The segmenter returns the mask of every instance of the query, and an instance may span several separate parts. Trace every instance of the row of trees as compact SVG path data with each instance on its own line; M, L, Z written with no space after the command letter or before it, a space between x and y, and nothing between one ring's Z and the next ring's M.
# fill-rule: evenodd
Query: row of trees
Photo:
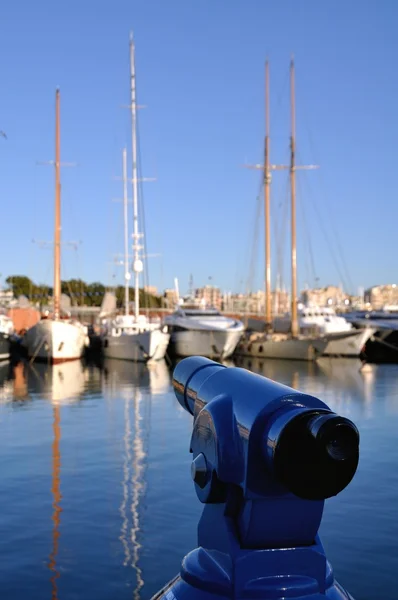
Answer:
M117 286L113 288L106 288L102 283L98 282L88 283L80 279L72 279L61 282L61 292L70 298L72 306L79 306L100 307L106 290L111 290L115 293L118 306L122 306L124 302L124 286ZM7 287L12 290L15 297L24 296L28 298L32 303L47 304L52 295L53 291L52 287L42 284L36 284L29 277L18 275L14 275L6 278ZM141 307L156 308L162 307L162 298L149 294L140 288L140 303ZM129 288L129 299L133 303L135 295L134 288Z

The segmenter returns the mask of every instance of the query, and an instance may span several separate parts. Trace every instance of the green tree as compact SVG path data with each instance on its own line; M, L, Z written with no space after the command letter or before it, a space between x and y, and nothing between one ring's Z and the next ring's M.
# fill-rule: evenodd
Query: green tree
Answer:
M34 285L30 278L20 275L14 275L6 278L7 285L11 288L13 292L15 297L22 295L28 297L31 295L32 291Z
M70 297L72 306L84 305L92 307L100 307L107 287L100 282L96 282L88 283L80 279L71 279L61 281L61 293ZM7 285L12 288L15 296L23 295L43 305L48 304L49 299L52 295L52 288L43 284L35 284L30 278L20 275L14 275L6 278ZM140 308L157 308L161 307L161 298L147 293L142 289L140 289ZM114 289L118 307L121 308L124 304L124 287L120 285ZM134 288L129 287L129 302L134 302L135 293Z

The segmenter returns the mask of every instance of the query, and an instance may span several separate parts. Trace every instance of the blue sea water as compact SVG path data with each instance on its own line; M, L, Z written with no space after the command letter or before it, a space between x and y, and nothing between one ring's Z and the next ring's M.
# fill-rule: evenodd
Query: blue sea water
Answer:
M196 545L196 526L202 509L191 482L189 445L192 419L178 404L170 387L170 372L166 364L161 362L150 367L110 360L102 369L77 362L52 367L36 365L0 366L0 597L10 600L75 600L148 599L178 572L182 556ZM398 596L398 366L370 366L363 372L356 361L321 359L318 364L276 361L244 363L246 367L308 393L316 394L333 409L356 422L361 434L361 454L358 472L349 487L338 496L327 501L320 533L337 578L357 600L396 600Z

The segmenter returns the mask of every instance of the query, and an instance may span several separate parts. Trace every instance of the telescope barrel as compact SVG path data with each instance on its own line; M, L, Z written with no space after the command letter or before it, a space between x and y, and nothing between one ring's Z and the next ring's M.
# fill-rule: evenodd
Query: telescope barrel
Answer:
M213 421L207 435L214 436L215 443L224 438L233 452L240 446L239 458L244 460L246 474L241 479L249 489L269 485L271 480L283 486L298 497L310 500L321 500L336 495L346 487L356 472L359 458L359 432L351 421L332 412L328 406L316 398L302 393L243 369L229 368L203 357L191 357L183 360L176 366L173 376L173 385L179 404L196 419L205 406L208 417L204 419ZM236 428L241 438L241 445L233 449L232 440L236 438L232 430L226 432L225 425L229 409L226 403L221 417L220 409L214 414L211 408L213 399L228 398ZM204 427L201 419L201 425L194 429L194 448L200 448ZM216 452L217 459L213 466L216 472L221 473L221 452ZM251 481L249 463L256 464L256 480ZM263 484L259 484L258 476L262 473ZM260 429L264 434L258 436Z
M174 371L172 384L178 401L183 408L192 415L194 414L194 406L196 398L196 394L199 387L203 384L206 379L218 371L226 368L225 366L204 357L194 356L185 359L178 363Z

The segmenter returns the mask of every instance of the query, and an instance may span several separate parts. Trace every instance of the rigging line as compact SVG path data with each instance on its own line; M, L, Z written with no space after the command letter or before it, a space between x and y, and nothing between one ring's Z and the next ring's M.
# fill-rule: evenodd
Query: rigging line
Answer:
M143 287L149 286L149 268L147 256L147 238L145 214L144 192L142 178L142 172L141 149L139 129L139 120L137 116L136 123L137 155L137 171L139 180L138 183L138 201L142 217L141 220L142 224L141 228L143 236L142 240L143 252L144 256L143 260L144 270L143 274L144 276ZM144 306L148 318L149 315L149 298L147 298L147 294L143 294Z
M276 123L276 121L279 116L280 112L279 112L282 108L282 104L283 98L287 97L287 92L290 80L290 67L288 67L285 72L285 77L279 93L277 96L276 107L276 111L275 109L273 119ZM276 136L276 139L280 139L279 136ZM275 136L272 137L275 139Z
M254 284L254 280L256 275L256 271L257 261L255 260L258 253L258 248L259 228L262 211L262 200L261 195L263 188L263 178L262 176L259 188L259 192L256 199L256 208L254 228L254 232L253 241L251 249L251 255L249 265L249 271L246 288L246 292L249 293Z
M331 254L333 262L338 274L341 279L346 290L348 290L346 280L344 275L339 265L339 262L333 249L333 244L332 244L326 227L325 227L320 214L317 203L314 200L311 193L305 195L310 199L310 200L314 209L315 213L317 217L327 245L329 246L329 250ZM309 192L313 192L312 191L309 185ZM307 177L305 181L307 184Z
M283 201L278 205L282 210L282 215L278 229L277 236L277 241L276 245L277 249L277 275L279 275L280 282L280 286L282 289L284 282L284 262L285 244L287 232L288 220L288 212L290 196L290 192L289 177L286 177L285 184L285 192Z
M249 250L250 244L245 242L244 240L247 236L242 236L241 238L243 246L243 251L238 252L238 257L236 261L235 282L235 290L239 293L245 294L246 288L249 284L250 275L245 282L245 274L248 269L247 265L251 266L250 257L255 255L252 246L251 251ZM248 230L247 235L252 241L252 232L255 227L256 223L250 222L249 231ZM263 179L263 175L260 178L259 192L256 196L256 201L261 193ZM257 211L257 204L255 209L255 218Z
M64 277L63 280L61 277L61 298L63 294L62 291L62 283L66 284L66 286L70 294L71 306L75 306L75 298L71 288L70 282L69 278ZM68 274L68 269L64 268L66 267L66 263L65 259L61 256L61 272Z
M321 182L323 189L323 195L326 201L324 204L328 213L328 223L331 228L336 240L336 245L337 249L346 277L348 283L349 283L351 290L353 290L352 282L343 249L333 217L333 215L330 210L331 204L330 197L327 192L327 188L322 170L320 170L320 176ZM306 122L307 135L308 135L311 152L314 159L316 155L314 142L310 131Z
M255 228L252 246L251 250L251 254L248 277L246 287L246 293L249 294L253 292L254 286L254 282L256 274L256 270L257 262L255 259L258 252L259 225L259 223L261 217L262 207L261 196L257 196L257 210Z
M305 211L304 203L303 201L304 195L302 194L300 178L297 178L297 182L299 200L302 199L298 203L301 211L301 215L303 223L303 227L304 231L308 254L309 254L310 266L309 272L312 272L313 285L317 280L314 257L313 253L311 237L310 230L308 226Z
M303 225L304 241L303 245L305 249L304 253L304 257L305 271L306 275L305 280L309 283L311 280L311 266L310 268L311 259L309 262L309 253L311 258L312 254L311 254L311 247L309 241L310 239L304 212L302 203L299 200L299 194L297 194L297 204L299 205L300 215L301 216ZM296 187L299 188L299 186Z
M330 251L333 262L339 277L342 281L345 289L348 290L347 282L350 286L350 280L346 279L346 275L342 269L337 256L336 255L333 244L328 233L328 229L325 226L319 208L318 204L315 200L313 195L313 191L308 181L308 177L303 180L307 186L308 192L307 196L311 202L313 207L322 231Z

